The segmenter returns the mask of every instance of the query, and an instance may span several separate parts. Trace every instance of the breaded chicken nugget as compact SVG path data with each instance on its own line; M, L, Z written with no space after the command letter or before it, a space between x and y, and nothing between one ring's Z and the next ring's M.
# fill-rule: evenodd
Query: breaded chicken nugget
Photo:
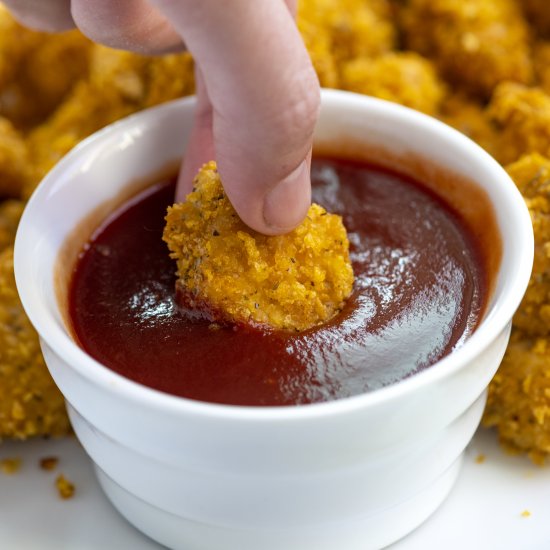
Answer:
M516 161L522 154L537 152L550 158L550 96L539 88L531 88L515 83L508 82L497 85L487 110L487 114L499 133L499 141L498 148L494 152L496 157L501 163L506 164Z
M348 252L349 242L340 216L329 214L321 207L315 204L310 207L306 220L293 231L285 235L268 237L251 230L239 218L225 194L214 162L209 162L202 168L194 181L194 189L185 202L169 208L163 237L177 262L178 284L183 303L190 308L198 308L210 314L210 319L233 323L243 323L279 329L300 331L324 322L337 313L353 289L353 273Z
M7 200L0 203L0 253L9 246L13 245L18 224L24 208L24 202L17 200ZM0 303L0 309L2 306L0 301Z
M512 80L523 83L531 83L533 75L532 64L529 53L529 34L528 27L515 0L409 0L401 13L406 47L433 58L442 74L465 91L489 97L495 85L504 80Z
M146 56L113 49L98 45L94 47L90 69L90 82L99 89L109 86L114 88L125 101L132 102L141 107L150 106L185 95L193 94L194 88L194 66L192 58L189 53L175 54L160 56Z
M57 34L35 33L33 48L28 48L17 64L17 70L12 81L5 83L0 89L0 115L7 117L19 128L26 130L39 123L52 113L67 95L78 80L87 76L89 54L93 44L77 30Z
M531 336L548 336L550 332L550 160L535 153L523 157L518 161L508 166L507 171L515 182L523 196L530 211L535 237L535 250L533 270L526 293L514 318L514 326L521 328L523 332Z
M523 9L529 21L540 35L547 38L550 38L550 6L547 0L521 0L518 2Z
M396 102L431 115L437 114L446 92L446 86L439 78L435 69L430 61L414 52L393 52L385 54L373 59L357 58L344 64L342 70L342 80L341 84L344 89Z
M29 160L27 147L23 138L19 133L7 119L0 117L0 199L10 197L19 197L29 177Z
M546 93L550 93L550 41L537 41L533 47L533 60L537 85L538 84Z
M141 109L192 91L194 87L193 64L189 54L180 54L163 57L144 56L94 45L90 66L89 78L80 80L66 99L48 120L34 128L29 134L28 141L30 154L33 160L31 176L23 192L23 197L28 197L43 177L66 153L83 139L108 124Z
M23 190L23 197L28 198L36 186L44 176L66 153L83 139L104 126L137 110L136 104L126 102L116 88L107 86L99 88L87 81L80 81L70 95L47 121L33 129L30 133L27 141L30 155L33 161L31 175L27 184Z
M14 79L21 61L36 45L41 39L41 33L34 32L27 29L15 21L6 8L0 2L0 91L10 82Z
M63 398L53 381L46 367L40 350L38 337L23 310L16 289L13 271L13 249L9 247L0 253L0 437L7 437L23 439L32 436L48 435L57 436L68 434L70 429Z
M488 427L497 427L501 444L510 451L527 453L534 462L541 464L550 453L550 347L548 338L531 338L518 329L514 329L512 336L501 366L490 384L487 403L482 423Z
M498 151L498 141L499 137L495 126L491 121L485 109L485 105L481 102L461 93L457 93L446 97L442 104L441 111L439 117L442 121L460 131L472 139L492 155L495 156Z
M372 57L389 51L396 46L396 31L392 21L391 7L389 0L372 0L368 3L364 0L301 0L298 4L297 24L323 87L339 87L340 78L339 71L341 62L359 57Z

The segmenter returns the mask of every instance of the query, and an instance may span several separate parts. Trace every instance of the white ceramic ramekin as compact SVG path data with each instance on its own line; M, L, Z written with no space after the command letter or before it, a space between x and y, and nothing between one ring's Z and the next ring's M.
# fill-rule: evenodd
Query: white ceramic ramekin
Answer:
M365 395L309 406L274 408L234 407L197 402L166 395L129 381L99 364L75 344L66 325L63 294L55 286L63 285L64 243L79 225L102 205L115 203L125 189L179 159L187 138L194 102L188 98L144 112L105 128L75 149L52 170L31 198L20 224L15 251L16 278L23 305L39 333L46 362L65 397L75 432L94 462L100 482L115 506L139 529L169 547L185 549L232 550L364 550L383 547L405 535L427 518L445 498L458 475L463 451L477 427L484 404L486 388L505 351L512 317L528 283L533 253L533 238L529 215L515 186L495 161L461 134L430 118L397 105L347 93L326 90L315 142L324 149L331 145L355 155L368 150L380 161L442 168L483 188L494 206L503 248L492 296L482 323L464 345L430 368L395 385ZM438 168L422 174L427 181L438 177Z

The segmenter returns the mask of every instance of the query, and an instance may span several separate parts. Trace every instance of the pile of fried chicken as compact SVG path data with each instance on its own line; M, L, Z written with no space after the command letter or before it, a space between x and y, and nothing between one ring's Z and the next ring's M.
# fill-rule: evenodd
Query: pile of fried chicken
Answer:
M536 244L534 269L527 293L514 319L512 338L502 365L491 384L483 424L497 428L502 443L510 450L526 453L538 463L550 455L550 11L546 0L299 0L298 24L322 85L380 97L438 117L472 138L504 165L522 193L532 215ZM13 275L13 240L25 201L48 170L78 142L105 125L138 110L190 93L194 91L193 60L188 53L151 57L117 51L91 43L76 30L52 36L23 29L0 4L0 437L18 438L67 434L69 427L62 398L46 370L36 335L19 303Z

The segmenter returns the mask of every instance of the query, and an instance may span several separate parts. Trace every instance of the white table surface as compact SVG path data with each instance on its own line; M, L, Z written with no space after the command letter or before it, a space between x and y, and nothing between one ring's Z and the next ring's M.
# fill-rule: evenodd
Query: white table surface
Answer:
M126 550L151 550L162 548L142 535L121 517L103 495L95 479L89 460L76 440L69 438L55 441L7 442L0 443L0 459L18 457L23 461L19 472L10 476L0 473L0 549L33 550ZM543 468L532 465L526 458L506 456L498 446L494 432L480 429L468 449L464 466L457 484L443 506L422 526L406 538L392 546L390 550L550 550L550 466ZM74 497L66 501L58 498L54 480L60 472L77 485ZM59 463L55 471L47 472L39 468L39 459L48 456L58 456ZM483 463L475 462L480 453L486 457ZM521 515L526 509L530 512L529 518Z

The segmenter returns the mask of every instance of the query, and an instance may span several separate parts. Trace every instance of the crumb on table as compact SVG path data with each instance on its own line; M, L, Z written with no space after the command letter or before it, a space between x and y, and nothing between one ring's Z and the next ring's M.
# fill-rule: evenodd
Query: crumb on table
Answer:
M59 496L63 499L69 499L73 497L75 491L75 487L73 483L68 480L61 474L56 478L55 484L58 491Z
M7 475L11 475L16 473L20 470L22 463L21 458L5 458L0 460L0 469L3 473Z
M59 460L57 457L49 456L51 457L44 457L40 459L39 464L41 469L47 471L51 471L55 469L58 464Z

